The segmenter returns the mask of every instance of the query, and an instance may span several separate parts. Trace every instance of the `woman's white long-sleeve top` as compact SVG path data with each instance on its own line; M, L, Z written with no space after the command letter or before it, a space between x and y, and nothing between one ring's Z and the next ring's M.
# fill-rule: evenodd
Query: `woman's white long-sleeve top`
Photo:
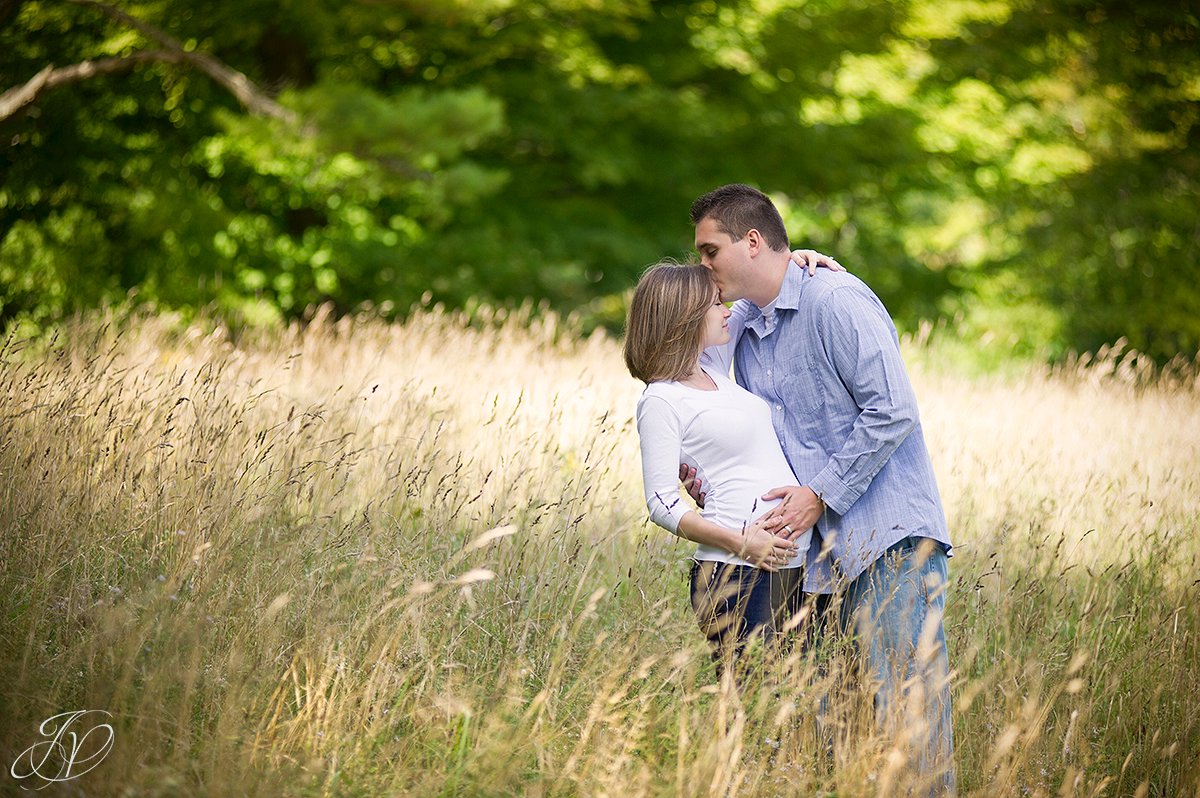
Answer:
M779 500L765 501L760 497L773 488L798 485L775 434L769 405L728 378L735 337L726 345L707 349L700 365L713 380L717 390L700 390L672 381L653 382L645 388L638 402L636 416L641 450L645 496L652 521L677 535L680 520L694 505L679 491L679 467L682 462L695 468L706 492L705 507L699 511L702 517L730 529L741 530L774 506ZM694 555L697 560L713 560L748 565L746 561L723 549L699 544ZM803 566L809 544L810 532L798 540L798 554L787 567Z

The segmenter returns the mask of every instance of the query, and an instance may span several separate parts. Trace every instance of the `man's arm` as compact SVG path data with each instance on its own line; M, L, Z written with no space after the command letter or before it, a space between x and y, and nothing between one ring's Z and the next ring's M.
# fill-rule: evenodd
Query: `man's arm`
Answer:
M875 476L914 428L918 420L917 402L902 361L894 326L878 300L861 290L849 287L831 292L818 316L822 344L838 375L860 410L845 444L809 484L831 509L842 515L865 492Z
M791 535L799 535L818 519L825 506L842 515L864 494L875 476L918 423L917 403L902 362L894 327L879 301L864 291L850 286L833 291L826 297L817 315L817 335L839 378L860 410L844 445L832 455L824 468L803 488L776 489L763 498L787 497L776 510L776 525L791 527Z

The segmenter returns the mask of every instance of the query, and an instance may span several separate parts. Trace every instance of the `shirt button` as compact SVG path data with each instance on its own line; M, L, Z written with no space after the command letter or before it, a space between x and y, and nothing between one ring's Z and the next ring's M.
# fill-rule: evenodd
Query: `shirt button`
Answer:
M777 404L776 406L776 410L778 411L782 411L782 406Z
M766 373L767 373L767 376L771 376L772 374L772 370L768 369Z

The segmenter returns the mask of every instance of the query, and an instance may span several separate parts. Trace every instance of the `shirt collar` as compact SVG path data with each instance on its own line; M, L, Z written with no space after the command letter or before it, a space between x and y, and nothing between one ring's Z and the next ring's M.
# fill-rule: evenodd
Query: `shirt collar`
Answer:
M799 308L799 300L804 280L807 276L805 269L790 261L778 294L773 303L775 312L783 310L795 310ZM760 339L768 335L767 326L761 308L751 302L747 301L749 309L746 319L746 327L754 331Z

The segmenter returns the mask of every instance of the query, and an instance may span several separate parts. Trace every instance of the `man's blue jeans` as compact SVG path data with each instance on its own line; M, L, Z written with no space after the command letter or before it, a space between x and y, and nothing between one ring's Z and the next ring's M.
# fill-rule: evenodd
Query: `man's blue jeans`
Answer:
M926 538L910 537L897 543L839 593L817 597L818 634L853 632L865 670L864 676L872 681L877 724L907 755L910 774L928 786L928 795L952 795L955 791L949 672L943 621L948 559L940 544Z

